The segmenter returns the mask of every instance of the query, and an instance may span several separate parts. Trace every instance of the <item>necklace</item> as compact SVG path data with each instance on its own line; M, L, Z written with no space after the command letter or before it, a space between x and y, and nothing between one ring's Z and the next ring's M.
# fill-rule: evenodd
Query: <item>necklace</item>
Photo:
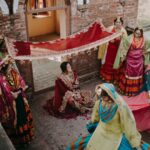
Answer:
M6 77L10 85L13 86L15 85L14 79L12 75L11 74L10 70L8 70L6 74Z
M142 39L144 38L135 38L134 36L133 40L133 44L136 48L140 48L142 45L144 40Z

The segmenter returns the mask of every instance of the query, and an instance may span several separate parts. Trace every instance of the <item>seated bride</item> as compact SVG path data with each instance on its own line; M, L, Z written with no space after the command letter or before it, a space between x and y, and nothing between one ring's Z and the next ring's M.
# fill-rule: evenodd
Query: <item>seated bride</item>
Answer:
M69 115L69 118L75 116L74 115L74 110L79 113L84 113L90 110L93 105L92 96L92 95L91 91L85 90L80 90L79 85L77 74L73 72L70 64L68 63L70 62L62 62L60 66L62 72L57 78L55 82L55 87L54 96L52 99L48 100L44 107L50 114L55 116L59 116L63 115L68 117ZM71 113L71 117L70 115ZM73 113L73 116L72 115Z

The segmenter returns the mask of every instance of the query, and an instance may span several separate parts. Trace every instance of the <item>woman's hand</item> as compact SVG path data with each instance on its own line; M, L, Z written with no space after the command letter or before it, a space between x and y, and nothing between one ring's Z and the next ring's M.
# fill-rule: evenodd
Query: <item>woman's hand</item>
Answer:
M123 57L122 58L121 56L120 61L122 64L125 58Z
M115 41L114 39L109 42L113 43L115 42Z
M65 111L63 107L64 106L60 106L59 111L60 113L64 113Z
M100 86L98 84L95 89L96 95L99 96L101 95L102 90Z
M19 92L11 92L11 93L15 99L16 99L21 92L22 91L17 91Z
M91 124L92 124L92 123L91 119L90 121L87 121L86 125Z
M23 86L23 91L26 91L27 87L28 88L27 84L24 88Z
M147 54L150 53L150 51L146 51L142 50L144 51L143 54Z
M74 86L73 84L73 88L76 89L80 89L79 84L75 84Z
M138 147L137 150L142 150L142 148L140 147Z

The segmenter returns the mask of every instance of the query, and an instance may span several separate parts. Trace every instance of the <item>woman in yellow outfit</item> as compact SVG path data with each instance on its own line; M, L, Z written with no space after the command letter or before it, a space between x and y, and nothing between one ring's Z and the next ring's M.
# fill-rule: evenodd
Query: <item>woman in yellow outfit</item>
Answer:
M97 100L93 109L90 126L89 127L95 126L95 131L90 134L85 136L81 138L81 137L69 147L68 146L67 150L81 149L80 150L86 149L87 150L148 150L150 147L150 145L145 143L141 142L141 136L139 132L137 131L135 122L134 117L131 111L121 96L116 92L114 87L112 84L105 83L98 85L96 88Z

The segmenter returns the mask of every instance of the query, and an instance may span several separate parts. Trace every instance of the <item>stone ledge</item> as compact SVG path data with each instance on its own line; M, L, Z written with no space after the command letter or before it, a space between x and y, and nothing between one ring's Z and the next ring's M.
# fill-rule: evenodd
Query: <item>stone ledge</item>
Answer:
M1 124L0 122L0 149L3 150L15 150L15 149L12 143L6 133L4 129Z

